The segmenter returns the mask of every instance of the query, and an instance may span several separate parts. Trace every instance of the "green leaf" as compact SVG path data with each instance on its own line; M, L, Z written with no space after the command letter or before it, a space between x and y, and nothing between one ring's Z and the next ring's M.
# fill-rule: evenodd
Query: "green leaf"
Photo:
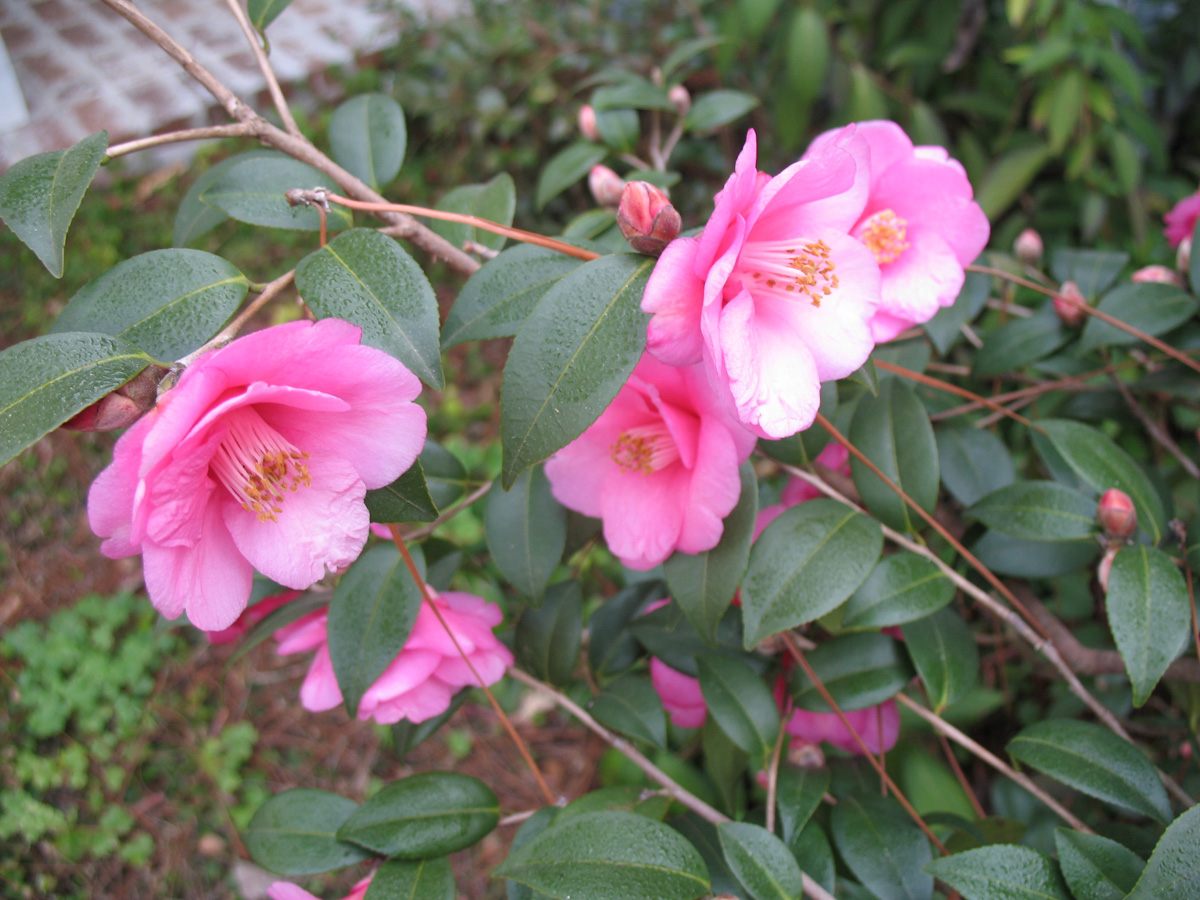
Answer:
M1054 252L1051 263L1051 272L1058 282L1074 281L1088 300L1093 301L1103 293L1116 279L1129 260L1129 254L1122 252L1061 248Z
M419 459L425 478L427 488L434 505L439 509L446 508L465 495L471 481L461 461L450 451L434 441L427 439L420 454Z
M822 15L815 7L804 6L797 9L792 19L784 52L785 69L788 80L798 99L804 104L811 104L819 95L828 74L831 51L831 44L828 28Z
M939 480L937 447L925 408L907 383L897 378L888 378L880 384L878 397L863 397L854 413L849 432L850 441L876 466L924 510L932 512L937 500ZM874 516L899 531L912 532L920 530L924 523L897 494L856 458L851 458L851 471L862 500Z
M1170 284L1130 282L1119 286L1103 296L1096 309L1152 336L1161 335L1182 324L1194 315L1200 303L1195 297L1180 288ZM1140 343L1140 339L1098 318L1089 316L1078 345L1079 352L1084 352L1097 347Z
M836 873L832 846L823 829L816 822L810 821L788 844L801 869L830 893L834 890Z
M437 300L428 279L420 267L396 241L370 229L355 229L341 235L333 241L302 259L296 269L296 284L305 302L319 318L334 317L344 319L363 328L362 343L383 350L401 361L428 385L438 390L444 387L440 358Z
M639 135L639 120L638 113L631 109L596 110L595 117L596 130L604 144L616 153L631 153L635 149Z
M913 668L901 642L881 633L867 632L841 635L828 640L806 654L807 661L830 695L843 711L852 711L878 705L898 693L914 675ZM814 712L832 712L818 690L801 669L793 669L789 684L792 697L799 708Z
M277 874L289 876L311 875L343 867L365 859L370 855L355 845L338 840L336 836L338 830L359 805L340 795L322 790L298 788L275 795L257 810L243 834L247 850L257 864Z
M506 226L511 226L516 208L516 189L512 177L506 173L501 173L485 183L461 186L449 191L435 207L439 210L471 215ZM503 236L472 225L436 220L429 226L457 247L461 247L468 241L499 251L508 239Z
M729 38L717 35L688 39L677 44L660 66L663 78L667 79L679 68L705 51L720 44L727 42Z
M380 488L366 491L365 502L373 523L431 522L437 517L438 511L429 493L421 463L419 458L393 483Z
M1109 578L1106 605L1110 628L1132 684L1134 706L1143 706L1168 666L1187 645L1191 611L1191 606L1185 581L1177 566L1166 553L1152 547L1132 546L1120 549L1114 558Z
M776 803L784 841L790 844L805 828L829 787L830 777L828 768L802 768L785 765L779 769L777 786Z
M983 346L976 354L971 373L977 377L996 375L1016 370L1045 358L1070 340L1071 334L1061 323L1051 305L1047 304L1042 310L1030 317L1015 319L991 332L985 339Z
M514 646L515 655L520 666L538 678L556 685L564 685L570 680L579 652L582 629L582 592L579 582L574 579L553 584L546 592L545 598L540 607L526 607L517 625Z
M607 727L637 739L647 741L661 748L667 747L666 716L662 701L650 680L644 676L629 674L618 678L589 702L588 707L595 719Z
M65 241L68 229L83 197L96 174L108 144L108 132L100 131L83 139L68 149L46 152L20 160L7 169L0 178L0 216L8 226L37 256L54 277L62 277Z
M231 169L245 159L256 158L286 159L285 154L265 149L259 149L236 155L220 162L201 174L190 186L179 206L174 222L173 245L177 247L184 246L230 217L224 211L200 199L202 194L212 185L218 182Z
M924 870L961 893L964 900L1072 900L1053 860L1028 847L1009 845L991 845L929 862Z
M770 755L778 738L780 723L779 711L771 690L760 675L743 662L715 653L696 655L700 686L709 713L734 744L752 757L763 760Z
M955 586L936 564L927 558L906 552L899 552L882 558L866 580L852 596L843 611L842 626L854 628L893 626L920 619L950 603L955 593Z
M940 713L966 695L977 683L980 666L979 654L972 633L955 610L945 608L925 618L902 626L906 649L924 685L935 712Z
M496 481L487 494L484 521L488 547L493 560L507 580L528 597L536 601L542 596L563 554L567 532L567 511L554 497L543 469L539 466L523 472L509 490L505 491Z
M499 801L491 789L478 779L457 772L426 772L404 778L387 785L366 801L347 819L338 832L339 839L353 842L382 855L412 860L445 855L473 845L494 829L499 819Z
M391 859L387 861L375 872L363 900L455 900L456 892L453 872L448 859L444 856L430 859L410 860Z
M694 656L712 650L701 638L676 604L672 602L649 613L636 617L629 626L631 632L652 656L657 657L669 666L693 677L699 676ZM729 609L717 628L717 646L727 655L751 661L760 658L741 650L741 624L737 609Z
M746 570L758 509L757 480L751 463L747 461L740 466L741 491L737 505L724 521L724 529L719 542L712 550L694 555L677 552L664 562L663 571L672 596L704 640L715 646L717 625L728 608Z
M328 133L332 156L338 164L377 191L394 179L400 170L406 152L407 132L403 109L392 97L379 93L369 93L349 98L334 111L329 123Z
M1038 423L1055 450L1059 453L1073 472L1086 484L1099 494L1115 486L1127 493L1134 503L1140 527L1146 530L1155 542L1161 540L1165 530L1165 516L1160 498L1145 474L1130 457L1105 435L1097 430L1081 423L1068 420L1044 420Z
M84 286L72 297L50 328L50 333L89 331L110 334L136 345L159 360L175 360L192 351L216 334L237 308L248 290L247 278L231 264L217 256L197 250L167 249L153 251L125 260Z
M422 602L421 592L405 566L396 546L383 544L367 550L345 573L334 590L328 614L328 645L334 671L350 716L356 715L361 697L401 651L411 632Z
M509 851L510 856L516 852L553 823L562 810L557 807L544 807L538 810L519 827L513 838ZM536 894L526 886L510 879L506 884L506 890L507 900L532 900L543 895Z
M970 272L966 274L963 287L952 306L940 309L934 317L924 325L924 329L938 353L944 355L955 345L962 335L962 326L972 320L983 307L990 293L991 277L982 273Z
M758 825L739 822L725 822L717 825L717 834L725 861L734 875L755 900L793 900L800 897L803 889L803 880L800 868L787 846L777 837Z
M200 201L218 208L237 220L260 226L316 231L320 229L320 215L315 208L304 206L291 207L285 195L291 189L310 189L329 184L330 179L320 171L296 160L282 155L255 156L243 155L199 195ZM336 231L352 226L352 215L343 207L332 204L326 218L329 230Z
M466 283L448 314L442 329L442 349L469 341L516 335L524 322L541 298L566 275L583 264L580 260L556 251L528 244L521 244L503 252L483 265Z
M584 141L572 144L552 157L541 170L535 192L535 207L540 210L552 199L587 175L593 167L602 161L609 154L606 147L590 142Z
M788 509L766 528L751 550L749 567L742 588L742 617L745 629L744 646L751 649L765 637L816 619L838 607L866 579L882 551L882 534L878 523L833 500L816 499Z
M595 110L600 111L612 109L658 109L672 113L675 108L666 91L643 78L632 76L624 79L621 83L601 88L594 92L591 99L591 104Z
M576 438L601 414L627 380L644 349L647 318L640 308L641 297L655 260L638 255L620 253L590 261L564 277L543 297L514 341L504 373L501 392L503 464L503 484L510 487L520 473Z
M638 583L625 589L606 601L590 615L589 626L588 662L597 680L628 668L636 662L638 655L638 644L628 627L642 606L665 595L660 582L652 580Z
M247 11L250 21L261 34L272 21L289 6L292 0L247 0Z
M1054 541L1088 537L1096 531L1096 505L1093 499L1067 486L1052 481L1031 481L1011 484L989 494L966 510L966 514L979 520L995 530L1027 540Z
M19 343L0 351L0 465L7 462L47 433L132 378L156 360L127 342L107 335L88 333L63 333L43 336Z
M971 549L983 564L997 574L1031 578L1049 578L1074 572L1088 565L1099 553L1099 546L1093 538L1049 542L1024 540L996 531L987 531Z
M964 506L969 506L988 494L1015 481L1015 471L1007 447L995 434L986 430L961 426L934 429L938 449L941 478L948 491Z
M980 184L975 198L989 220L997 222L1001 215L1029 186L1045 164L1052 158L1053 152L1046 144L1039 142L1009 152L994 161Z
M933 893L933 879L922 870L932 859L931 849L924 835L894 799L877 797L862 799L855 797L842 797L831 813L831 831L834 844L854 875L880 900L930 900Z
M1164 900L1172 898L1196 897L1200 887L1200 855L1195 851L1200 844L1200 806L1195 806L1180 815L1163 833L1137 883L1125 900Z
M696 98L684 119L684 129L690 132L699 133L710 132L740 118L759 105L758 98L743 92L731 90L714 90L703 94Z
M879 377L873 360L869 356L865 363L857 370L843 380L853 383L860 384L867 389L872 397L878 397L879 391Z
M1055 831L1055 842L1063 875L1073 895L1079 900L1123 900L1134 887L1146 864L1136 854L1117 842L1100 836L1060 828Z
M515 852L495 870L495 874L518 881L547 896L563 900L673 900L692 900L707 893L710 886L704 862L695 848L685 838L667 826L631 812L611 810L585 814L551 826Z

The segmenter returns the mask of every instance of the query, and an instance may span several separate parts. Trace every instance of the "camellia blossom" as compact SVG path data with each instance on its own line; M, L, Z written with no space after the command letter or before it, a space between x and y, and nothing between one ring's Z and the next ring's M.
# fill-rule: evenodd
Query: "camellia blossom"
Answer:
M825 496L816 487L798 478L792 477L782 492L780 502L763 508L758 513L752 538L756 541L765 528L786 510L800 503ZM815 462L836 473L850 476L849 451L840 444L831 442L817 455Z
M678 728L697 728L704 724L707 714L707 707L701 691L698 679L680 672L655 657L651 657L649 667L652 684L659 696L672 723Z
M700 236L676 239L664 251L647 284L641 308L650 315L647 348L660 360L677 367L703 362L713 386L744 426L763 438L782 438L810 426L818 409L820 382L846 377L865 362L873 346L869 324L879 302L879 268L872 252L849 234L865 206L867 182L855 174L869 159L866 143L850 130L772 178L756 170L756 135L751 130L730 179L716 196L714 211Z
M796 709L789 716L785 728L793 737L811 744L826 742L849 753L861 755L863 750L836 713L812 712ZM895 744L899 735L900 720L897 706L894 700L888 700L881 704L863 709L843 712L847 721L859 735L872 754L889 751Z
M899 125L890 121L867 121L828 132L816 138L805 155L819 155L853 134L865 140L870 150L870 165L857 173L869 186L866 204L850 232L872 252L882 272L881 300L870 326L876 343L890 340L909 327L930 320L941 307L952 305L964 285L964 267L974 261L989 241L990 227L986 216L973 198L973 190L963 167L939 146L915 146Z
M290 882L279 881L271 884L267 889L268 900L321 900L318 897ZM356 883L351 890L352 891L340 900L363 900L374 876L373 874Z
M423 601L412 630L402 650L362 696L357 713L358 718L390 725L404 719L416 724L439 715L447 710L455 693L461 688L479 684L429 604ZM502 621L503 613L497 605L474 595L458 592L432 593L433 601L476 671L488 687L501 679L513 661L512 653L494 636L492 629ZM309 711L325 711L343 703L330 656L327 633L328 609L315 611L274 633L280 655L317 650L300 691L301 703Z
M89 521L95 533L106 539L100 549L112 559L142 553L146 585L153 605L171 619L185 612L195 626L211 631L229 627L247 605L254 568L283 586L300 590L356 559L367 538L369 521L364 499L366 489L389 485L411 465L422 448L426 431L426 413L414 403L421 384L400 362L380 350L360 345L360 328L338 319L298 321L252 333L197 358L168 393L116 443L113 461L92 484L88 500Z
M675 551L697 553L716 547L723 530L723 518L733 510L740 493L739 464L749 457L755 442L753 435L740 427L718 404L700 367L670 367L646 354L607 409L581 436L557 452L544 466L555 497L566 507L602 520L605 539L610 550L628 567L643 570L661 563Z
M248 631L273 611L302 595L300 591L286 591L281 593L266 597L254 605L247 607L231 625L224 629L216 631L206 631L205 635L211 644L218 645L231 643L240 639Z
M1192 236L1198 219L1200 219L1200 190L1195 193L1182 199L1164 216L1165 226L1164 233L1170 245L1176 247L1187 238Z

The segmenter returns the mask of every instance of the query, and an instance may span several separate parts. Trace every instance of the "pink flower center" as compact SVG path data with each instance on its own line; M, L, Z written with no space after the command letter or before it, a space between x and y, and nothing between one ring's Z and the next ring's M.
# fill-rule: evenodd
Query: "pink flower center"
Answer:
M907 240L907 221L897 215L890 209L885 209L871 215L863 225L858 236L859 240L872 251L880 265L892 262L900 256L910 245Z
M252 409L240 409L226 417L228 430L210 463L210 472L246 510L254 512L260 521L277 521L277 514L281 513L286 494L311 484L311 477L303 460L311 458L309 453L300 451L283 438Z
M835 262L831 259L829 246L822 240L802 242L794 240L746 242L739 266L752 278L748 288L755 293L768 293L789 299L799 296L805 297L815 306L819 307L822 298L830 295L839 285Z
M680 454L673 438L664 424L657 424L636 427L622 433L611 447L611 459L624 470L639 472L644 475L649 475L680 459Z

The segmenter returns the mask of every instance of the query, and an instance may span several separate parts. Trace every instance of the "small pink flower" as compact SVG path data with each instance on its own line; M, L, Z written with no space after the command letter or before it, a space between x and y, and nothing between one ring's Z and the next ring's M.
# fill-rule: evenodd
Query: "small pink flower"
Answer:
M369 521L363 500L366 490L391 483L410 466L423 446L427 417L414 402L421 384L402 364L382 351L360 345L360 328L338 319L299 321L255 332L198 358L169 392L116 443L112 464L98 476L89 493L88 510L92 530L105 539L100 549L112 559L142 553L147 590L155 607L172 619L185 612L195 626L212 631L229 627L247 605L254 568L287 588L302 589L356 559L366 540Z
M785 728L791 736L814 745L823 741L850 753L861 755L863 750L836 714L812 712L797 709L792 712ZM889 700L879 705L859 710L844 712L846 719L863 740L873 755L889 750L895 745L899 734L899 714L895 700Z
M290 882L279 881L271 884L267 889L268 900L321 900L318 897ZM363 900L374 876L373 874L356 883L342 900Z
M760 436L777 439L810 426L819 406L819 383L848 376L863 364L874 345L869 324L879 302L879 269L872 252L848 234L862 213L866 197L867 179L854 177L870 156L865 141L848 130L772 178L756 170L756 136L751 130L732 175L716 197L714 211L700 236L676 239L666 248L647 284L641 308L653 316L648 329L648 349L661 361L680 367L703 362L713 385L744 426Z
M645 570L662 562L676 550L695 554L715 547L723 531L723 518L734 509L741 489L737 466L751 454L755 440L719 407L700 368L667 366L646 354L611 404L581 436L557 452L544 466L555 497L566 507L603 520L604 536L610 550L630 568Z
M403 719L417 724L445 712L458 689L479 684L432 609L423 602L410 635L400 653L367 690L359 703L357 718L391 725ZM489 687L501 679L513 661L512 653L491 632L504 618L499 606L469 593L447 592L433 596L434 603L478 674ZM315 611L274 633L280 655L317 650L301 689L301 704L310 711L325 711L344 702L332 665L327 638L328 609Z
M696 728L703 725L707 714L707 707L701 691L698 679L687 675L667 665L653 656L650 660L650 673L652 683L661 700L673 724L680 728Z
M216 645L231 643L240 639L247 632L272 612L301 595L302 591L286 591L281 593L266 597L252 606L247 607L233 624L224 629L216 631L206 631L205 634L211 644Z
M929 321L941 307L953 305L965 280L963 267L973 262L987 244L991 226L974 198L965 170L940 147L927 146L915 147L899 125L890 121L869 121L831 131L816 138L805 155L816 154L856 133L870 147L869 192L866 204L850 232L874 254L882 274L881 301L870 326L876 343L890 340L912 325Z
M1172 247L1178 246L1183 240L1192 236L1197 220L1200 216L1200 190L1196 193L1182 199L1164 216L1165 226L1165 236Z

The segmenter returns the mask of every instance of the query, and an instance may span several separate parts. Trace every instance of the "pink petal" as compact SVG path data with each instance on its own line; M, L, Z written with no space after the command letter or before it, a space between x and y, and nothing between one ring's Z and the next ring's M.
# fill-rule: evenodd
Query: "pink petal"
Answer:
M409 691L381 703L369 711L360 705L358 716L361 720L372 719L381 724L394 724L403 718L415 724L440 715L448 709L453 696L449 687L435 678L429 678Z
M682 528L676 548L685 553L694 554L711 549L717 545L723 532L723 520L738 502L741 486L738 469L739 461L733 440L727 428L713 418L701 419L696 461L689 483Z
M703 302L704 281L694 274L694 261L699 242L697 238L679 238L668 245L655 265L645 289L641 305L644 312L652 316L647 332L647 348L658 358L671 365L690 365L701 360L700 313Z
M326 711L342 704L343 698L332 664L328 644L324 643L319 647L301 688L300 694L301 702L305 709L314 712Z
M707 708L697 679L680 672L668 666L659 659L652 657L650 661L650 669L651 681L674 725L681 728L694 728L702 726L706 718Z
M440 654L429 651L415 650L405 647L402 651L375 681L363 695L362 702L369 709L408 691L427 680L437 667L441 659Z
M677 463L649 475L612 467L605 478L601 500L605 539L611 551L628 567L641 570L649 569L665 560L674 551L683 523L682 505L687 491L688 473Z
M268 900L319 900L321 899L292 883L284 881L278 881L271 884L267 889Z

